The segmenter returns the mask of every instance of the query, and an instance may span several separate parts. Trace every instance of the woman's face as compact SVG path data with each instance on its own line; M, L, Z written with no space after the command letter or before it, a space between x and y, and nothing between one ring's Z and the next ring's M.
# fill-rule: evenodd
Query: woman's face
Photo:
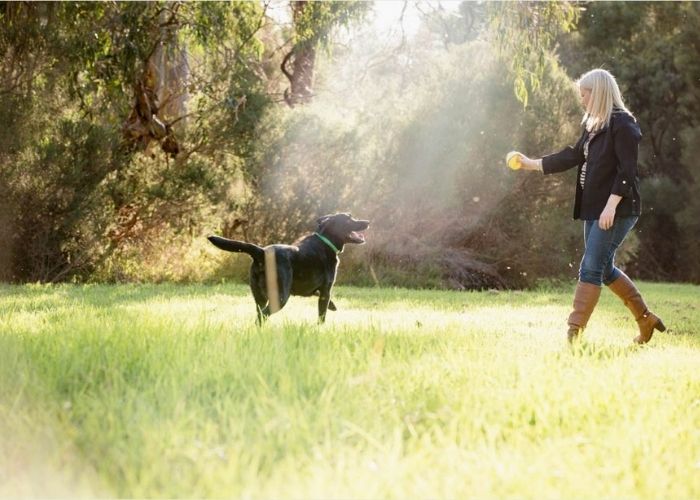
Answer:
M580 88L579 89L580 96L582 107L583 105L584 110L588 111L588 108L591 96L591 89L587 89L582 87Z

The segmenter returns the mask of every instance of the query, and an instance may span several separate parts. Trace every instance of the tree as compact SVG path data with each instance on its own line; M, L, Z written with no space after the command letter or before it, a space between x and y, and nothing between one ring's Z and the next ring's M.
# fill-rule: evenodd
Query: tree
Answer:
M527 106L530 93L539 87L547 67L547 58L552 52L557 35L569 32L575 27L579 12L575 4L570 2L518 2L490 2L489 10L490 33L504 60L508 62L508 66L518 100Z
M294 0L290 2L294 29L293 45L291 49L285 56L281 64L281 70L290 82L290 88L285 89L284 98L287 104L291 107L301 103L308 103L313 95L313 83L316 54L319 47L327 46L331 31L335 27L347 24L352 19L359 19L365 13L368 4L364 2L314 2Z
M4 279L50 281L87 278L99 268L116 267L114 258L159 248L155 242L187 233L236 202L229 191L231 180L240 174L261 118L273 107L280 88L275 73L279 67L278 41L283 47L285 34L267 15L267 4L255 2L50 2L0 3L0 111L12 128L3 127L0 136L0 218L5 224L0 253L8 259ZM298 15L294 46L322 44L331 37L331 28L349 21L349 13L362 11L363 6L315 4ZM120 273L109 271L105 275L114 277Z

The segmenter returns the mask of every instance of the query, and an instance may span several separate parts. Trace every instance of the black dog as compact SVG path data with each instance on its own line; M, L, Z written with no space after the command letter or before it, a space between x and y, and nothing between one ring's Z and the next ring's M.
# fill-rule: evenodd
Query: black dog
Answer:
M369 227L369 220L355 220L350 214L340 213L321 217L317 221L317 228L316 232L301 239L296 246L276 244L263 248L254 244L227 239L215 236L208 237L209 241L222 250L247 253L253 258L250 275L250 285L257 307L257 320L259 324L275 311L271 311L268 297L265 272L265 253L274 251L276 265L279 302L279 310L285 305L290 295L308 296L319 295L318 307L319 321L324 323L327 309L336 310L335 306L330 299L330 293L336 278L337 267L339 263L338 254L342 252L345 244L362 244L366 242L362 232Z

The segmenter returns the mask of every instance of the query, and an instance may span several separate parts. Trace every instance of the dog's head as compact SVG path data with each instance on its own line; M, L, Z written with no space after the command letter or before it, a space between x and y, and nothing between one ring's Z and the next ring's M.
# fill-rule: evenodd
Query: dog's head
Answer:
M365 237L362 232L368 228L370 223L368 220L359 220L355 219L348 213L336 213L338 214L325 215L317 219L317 232L330 237L343 244L361 244L365 243Z

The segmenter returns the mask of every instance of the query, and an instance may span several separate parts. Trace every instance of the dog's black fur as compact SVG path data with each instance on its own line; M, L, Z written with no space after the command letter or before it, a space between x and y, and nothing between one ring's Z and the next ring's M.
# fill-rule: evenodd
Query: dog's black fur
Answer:
M217 236L208 236L209 241L222 250L247 253L253 258L250 274L250 285L257 307L257 320L259 324L271 314L267 293L265 274L265 251L271 249L275 251L279 300L280 309L285 305L290 295L308 296L319 295L318 307L319 321L324 323L327 309L336 310L335 306L330 299L331 290L335 281L339 258L335 251L316 234L319 234L328 239L340 253L346 244L362 244L366 241L362 232L369 227L369 220L356 220L347 212L322 216L317 221L317 232L300 239L296 246L277 244L263 248L254 244L222 238Z

